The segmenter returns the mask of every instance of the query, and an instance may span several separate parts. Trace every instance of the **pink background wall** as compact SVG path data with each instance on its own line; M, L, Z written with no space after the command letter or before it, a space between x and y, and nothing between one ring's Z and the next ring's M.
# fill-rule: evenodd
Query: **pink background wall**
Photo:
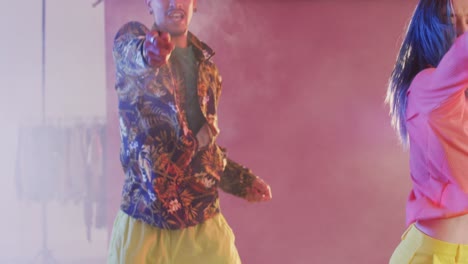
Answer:
M411 14L416 1L261 1L199 0L199 11L193 20L192 31L218 52L214 59L223 75L224 85L220 111L221 134L219 143L227 147L232 158L248 166L272 185L273 201L262 204L251 204L227 195L222 195L222 209L237 237L237 245L244 263L298 264L305 263L386 263L404 230L404 206L410 187L406 153L402 151L390 126L386 108L383 103L387 82L403 32L403 27ZM110 215L114 215L118 207L123 176L118 159L119 142L113 64L111 56L112 39L119 27L127 21L138 20L150 25L151 19L144 6L144 1L114 0L105 2L106 29L107 91L107 110L109 123L108 166L109 177L108 194Z

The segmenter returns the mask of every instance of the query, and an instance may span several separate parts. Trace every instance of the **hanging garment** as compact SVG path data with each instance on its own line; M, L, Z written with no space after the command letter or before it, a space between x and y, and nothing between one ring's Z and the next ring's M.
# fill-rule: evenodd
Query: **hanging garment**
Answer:
M86 146L87 151L86 160L86 173L85 177L86 185L86 194L83 205L84 215L84 219L86 227L86 234L88 241L91 241L93 222L94 219L94 226L105 227L106 220L104 216L105 214L105 195L103 191L105 188L104 183L104 150L103 146L104 138L104 129L102 124L95 123L88 126L86 134Z
M18 145L16 166L15 179L19 198L34 201L46 202L55 199L57 195L58 178L64 171L65 158L64 149L65 136L57 128L46 126L24 126L19 128L18 137Z
M83 200L85 195L86 181L85 183L86 167L86 159L85 161L86 153L86 128L82 125L77 125L70 128L69 133L69 143L68 147L69 153L69 159L67 179L69 192L69 199L77 203Z
M99 134L100 142L102 150L102 172L99 178L98 183L99 185L96 203L96 209L95 228L107 228L107 212L106 189L107 191L106 184L106 143L105 139L106 133L106 125L100 125L99 130Z

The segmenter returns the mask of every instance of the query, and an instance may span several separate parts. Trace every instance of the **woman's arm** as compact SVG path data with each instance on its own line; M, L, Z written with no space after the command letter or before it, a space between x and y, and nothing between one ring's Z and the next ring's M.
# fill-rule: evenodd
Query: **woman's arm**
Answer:
M443 107L464 95L465 91L468 87L468 34L462 34L455 42L449 50L444 56L436 68L429 68L423 71L416 76L410 88L410 92L422 105L424 109L428 112L434 111L439 108Z

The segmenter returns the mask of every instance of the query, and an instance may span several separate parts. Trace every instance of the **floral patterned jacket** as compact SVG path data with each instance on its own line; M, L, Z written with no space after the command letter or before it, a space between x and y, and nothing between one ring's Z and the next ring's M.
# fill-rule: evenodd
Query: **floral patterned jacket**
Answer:
M189 44L193 46L198 65L198 96L201 109L214 140L208 145L198 149L197 138L188 127L185 110L185 88L180 80L182 75L175 59L171 58L167 64L157 69L148 66L142 54L143 45L148 28L137 22L131 22L124 25L118 32L114 40L113 54L116 66L116 89L118 96L121 142L121 161L125 174L125 180L122 195L121 210L135 218L157 227L167 229L179 229L198 224L212 217L219 212L218 187L227 192L240 197L245 197L249 188L256 177L251 171L227 158L225 149L218 146L214 141L219 133L217 123L217 108L222 86L222 81L216 66L211 59L215 52L189 32L188 38Z

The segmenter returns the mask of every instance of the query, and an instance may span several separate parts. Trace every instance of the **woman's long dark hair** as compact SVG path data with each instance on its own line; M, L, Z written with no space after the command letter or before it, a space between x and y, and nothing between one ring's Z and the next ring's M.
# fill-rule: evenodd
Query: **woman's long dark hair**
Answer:
M456 36L455 30L451 22L452 8L451 0L420 0L415 10L409 25L398 55L396 63L391 75L387 91L386 102L390 107L390 115L392 119L392 124L397 131L404 146L408 146L408 136L406 126L407 91L414 77L421 71L429 67L437 67L442 58L450 48Z

